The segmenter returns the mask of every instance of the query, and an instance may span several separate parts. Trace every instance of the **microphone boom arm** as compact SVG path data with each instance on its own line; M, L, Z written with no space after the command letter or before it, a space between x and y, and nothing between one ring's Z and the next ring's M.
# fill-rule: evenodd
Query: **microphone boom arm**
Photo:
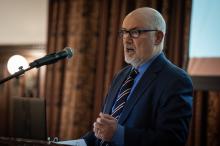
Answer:
M20 65L19 69L20 70L11 75L5 78L0 80L0 84L2 84L7 81L11 79L16 77L17 78L23 74L27 71L33 68L34 67L28 67L27 69L23 69L22 65L21 67Z

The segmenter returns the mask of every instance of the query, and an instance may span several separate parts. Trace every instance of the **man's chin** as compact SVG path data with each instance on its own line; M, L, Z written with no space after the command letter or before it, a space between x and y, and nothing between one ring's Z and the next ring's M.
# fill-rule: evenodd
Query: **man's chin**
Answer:
M132 65L133 67L137 67L138 66L138 62L136 61L134 60L136 59L126 59L125 57L125 62L128 64Z
M133 67L137 67L141 65L143 62L144 61L136 58L135 59L125 58L125 62L133 66Z

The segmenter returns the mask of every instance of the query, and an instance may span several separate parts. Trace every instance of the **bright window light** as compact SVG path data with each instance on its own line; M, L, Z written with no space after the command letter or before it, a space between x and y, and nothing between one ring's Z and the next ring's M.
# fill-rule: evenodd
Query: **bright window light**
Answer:
M7 64L7 67L10 74L14 74L15 72L19 71L19 67L21 66L24 68L22 69L27 69L28 67L29 66L27 61L23 56L19 55L15 55L11 57L10 57Z
M193 58L193 57L198 58L204 57L207 58L216 57L220 57L220 45L219 41L220 27L220 15L219 11L220 1L218 0L193 0L192 11L192 15L190 33L190 42L189 46L190 50L190 57Z

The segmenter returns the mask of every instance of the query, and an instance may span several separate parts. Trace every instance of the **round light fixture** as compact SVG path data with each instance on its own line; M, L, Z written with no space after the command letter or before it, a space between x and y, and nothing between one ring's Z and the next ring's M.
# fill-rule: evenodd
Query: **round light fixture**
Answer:
M28 67L29 66L27 61L23 56L19 55L15 55L11 57L10 57L7 64L7 67L10 74L14 74L15 72L19 71L19 67L21 67L22 65L23 69L27 69Z

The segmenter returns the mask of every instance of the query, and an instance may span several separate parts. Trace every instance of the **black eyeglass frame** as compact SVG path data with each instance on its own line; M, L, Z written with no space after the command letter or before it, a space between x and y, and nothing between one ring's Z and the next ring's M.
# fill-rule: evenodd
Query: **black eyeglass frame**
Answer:
M118 33L119 35L119 37L123 38L124 36L124 34L128 33L131 38L138 38L139 37L141 33L155 31L160 31L156 29L134 29L128 30L124 29L120 29ZM134 34L135 32L137 36L134 36Z

